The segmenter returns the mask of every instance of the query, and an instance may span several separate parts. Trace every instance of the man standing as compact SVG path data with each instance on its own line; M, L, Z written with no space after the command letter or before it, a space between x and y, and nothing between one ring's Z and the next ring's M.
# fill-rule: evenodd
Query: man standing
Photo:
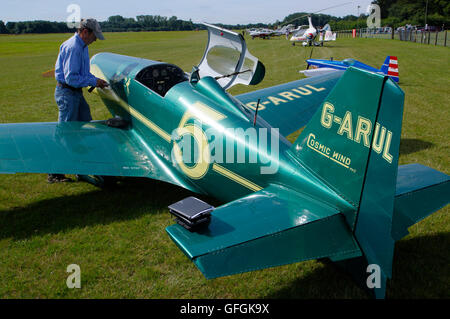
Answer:
M61 45L55 67L55 77L57 81L57 85L55 91L55 99L59 109L58 122L77 121L91 121L92 119L89 106L84 97L81 88L90 86L95 87L104 88L108 86L107 82L94 76L90 72L90 62L88 46L97 39L105 40L98 21L94 19L84 19L80 21L80 26L75 34ZM72 181L61 174L48 174L48 183Z

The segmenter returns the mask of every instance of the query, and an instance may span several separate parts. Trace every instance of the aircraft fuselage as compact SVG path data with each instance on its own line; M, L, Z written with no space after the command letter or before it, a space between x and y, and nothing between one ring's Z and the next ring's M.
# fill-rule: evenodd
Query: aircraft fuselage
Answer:
M192 84L180 69L170 64L135 58L103 53L92 57L91 68L95 75L109 81L110 89L98 90L99 95L113 116L119 116L131 123L130 129L134 130L149 147L155 150L156 155L169 171L175 171L194 185L198 192L207 194L224 201L230 201L263 189L273 182L308 193L322 201L348 209L348 204L294 159L290 152L291 144L274 128L269 125L260 117L255 117L255 113L230 95L212 77L205 77Z

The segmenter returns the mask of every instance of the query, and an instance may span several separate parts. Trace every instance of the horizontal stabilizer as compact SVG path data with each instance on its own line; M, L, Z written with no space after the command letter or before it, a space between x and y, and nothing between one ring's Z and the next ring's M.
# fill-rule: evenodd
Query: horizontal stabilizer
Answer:
M392 236L396 241L409 234L407 228L413 225L448 204L450 199L450 179L448 175L428 167L418 164L411 164L407 165L399 166L398 170L393 220L392 225Z
M248 107L254 111L258 105L258 117L262 117L266 121L274 128L279 128L279 132L284 136L291 134L307 124L320 106L325 98L331 91L343 73L342 71L298 80L235 96L236 98Z
M272 185L262 190L222 206L213 211L210 224L205 230L197 232L191 232L178 225L169 226L166 230L170 236L179 247L196 265L207 278L213 278L307 260L325 257L331 257L335 260L356 257L362 255L342 215L335 209L307 196L281 186Z
M339 70L332 68L322 67L324 68L319 68L304 70L299 71L299 73L303 73L305 76L310 77L326 74L335 72L339 71Z

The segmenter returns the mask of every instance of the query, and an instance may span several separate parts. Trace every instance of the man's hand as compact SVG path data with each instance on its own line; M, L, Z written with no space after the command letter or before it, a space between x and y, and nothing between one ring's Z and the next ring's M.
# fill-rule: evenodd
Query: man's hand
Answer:
M105 81L101 79L98 78L97 80L96 87L102 88L102 89L109 86L109 84Z

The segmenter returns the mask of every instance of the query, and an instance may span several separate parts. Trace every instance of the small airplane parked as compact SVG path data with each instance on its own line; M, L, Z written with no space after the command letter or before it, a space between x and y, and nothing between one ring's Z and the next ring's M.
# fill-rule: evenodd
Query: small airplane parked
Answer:
M346 2L316 11L316 12L306 14L299 17L297 16L293 19L289 20L289 23L295 21L304 17L308 17L308 25L304 25L299 27L293 31L293 37L291 37L292 44L295 45L295 42L302 42L302 45L305 46L309 45L322 46L324 41L336 41L336 34L331 32L331 28L328 24L322 29L318 30L312 25L311 15L327 10L339 7L353 3L351 2ZM322 35L322 39L319 39L319 43L314 41L318 33Z
M284 26L275 30L273 30L266 28L250 29L246 30L253 40L255 37L259 37L265 39L269 39L271 35L272 36L280 36L284 35L289 34L291 33L294 26L291 24Z
M278 36L286 36L292 33L295 25L289 24L275 30L274 29L273 35Z
M258 28L260 29L256 29L248 31L249 34L252 38L253 39L257 37L265 39L269 38L270 36L274 34L274 30L271 30L267 28Z
M395 242L408 234L407 228L449 203L450 179L446 174L419 164L398 165L404 98L404 92L389 77L352 67L347 70L291 82L235 96L224 91L237 83L252 85L261 82L265 72L262 63L249 53L242 35L207 24L209 37L206 51L199 65L188 76L181 68L172 64L110 53L100 53L91 58L91 72L109 83L109 88L95 90L110 111L123 125L111 125L106 121L82 122L0 124L0 172L5 174L23 172L142 177L168 182L201 194L212 196L225 203L211 211L211 206L192 197L170 205L170 211L177 216L177 223L166 228L167 234L208 279L312 259L326 258L344 267L367 289L380 299L385 296L386 280L391 277ZM377 265L376 285L367 286L367 270L369 265ZM284 137L304 126L297 140L292 144Z
M323 29L318 30L313 26L311 16L308 16L309 25L300 26L298 31L294 32L290 40L294 46L296 42L302 42L302 46L313 46L311 45L319 46L323 46L323 42L332 41L336 41L336 33L332 33L329 24L326 24ZM320 32L319 42L314 41Z
M306 60L307 64L307 70L298 71L309 77L320 75L333 72L340 70L345 70L349 67L355 67L361 69L388 76L396 82L399 82L398 57L394 56L387 56L382 66L378 69L363 63L354 59L346 59L341 61L318 59L310 59Z

